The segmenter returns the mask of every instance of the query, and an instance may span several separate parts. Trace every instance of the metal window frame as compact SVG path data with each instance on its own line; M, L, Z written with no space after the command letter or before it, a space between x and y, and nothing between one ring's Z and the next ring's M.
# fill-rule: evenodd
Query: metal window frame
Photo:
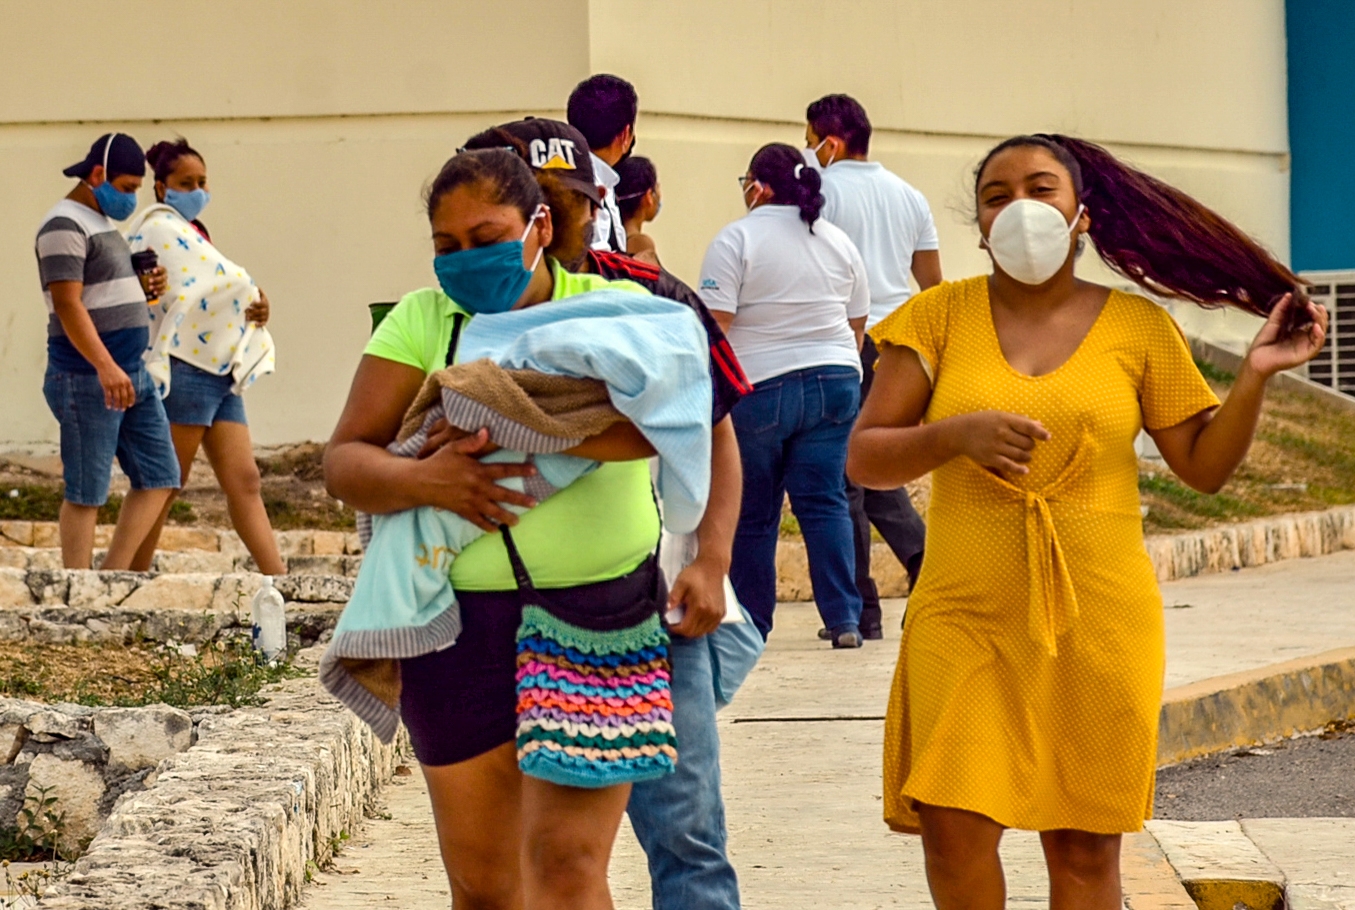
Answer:
M1325 305L1330 315L1330 323L1327 341L1323 348L1305 368L1304 373L1311 380L1349 395L1355 395L1355 270L1303 271L1299 276L1315 287L1310 294L1313 301Z

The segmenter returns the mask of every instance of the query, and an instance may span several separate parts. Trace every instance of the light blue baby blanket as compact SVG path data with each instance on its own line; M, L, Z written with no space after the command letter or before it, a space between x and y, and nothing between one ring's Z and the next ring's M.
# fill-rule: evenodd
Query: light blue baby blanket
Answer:
M459 363L485 358L505 368L603 380L613 405L635 425L657 450L665 526L678 533L694 530L703 515L709 491L711 388L708 366L709 348L703 327L689 307L665 299L618 291L599 291L518 311L474 317L463 333L456 356ZM374 664L430 653L453 645L463 626L449 576L452 560L484 532L453 512L427 507L370 517L371 533L354 589L320 665L320 680L327 690L367 722L382 741L390 742L398 728L398 699L388 684L393 675L398 696L398 673L372 672ZM560 454L530 454L503 449L481 459L486 462L534 462L540 475L526 482L516 477L500 483L542 499L598 467L596 462ZM432 418L417 436L391 447L399 455L417 454ZM559 440L541 439L540 451L558 449ZM381 680L377 694L372 679Z

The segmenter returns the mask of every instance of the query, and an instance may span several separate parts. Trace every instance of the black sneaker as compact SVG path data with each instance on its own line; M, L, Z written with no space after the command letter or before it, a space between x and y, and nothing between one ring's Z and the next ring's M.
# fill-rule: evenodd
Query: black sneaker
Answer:
M826 628L820 628L818 631L817 636L820 640L827 641L831 640L832 638L831 632Z

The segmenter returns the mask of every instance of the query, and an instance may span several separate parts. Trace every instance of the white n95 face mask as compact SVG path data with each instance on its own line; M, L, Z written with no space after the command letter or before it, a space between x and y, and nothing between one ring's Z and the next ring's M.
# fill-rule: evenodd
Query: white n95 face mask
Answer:
M1009 276L1027 285L1040 285L1052 278L1067 260L1070 254L1069 236L1085 207L1080 205L1070 225L1058 209L1046 203L1031 199L1018 199L1007 205L994 220L985 243L998 266Z

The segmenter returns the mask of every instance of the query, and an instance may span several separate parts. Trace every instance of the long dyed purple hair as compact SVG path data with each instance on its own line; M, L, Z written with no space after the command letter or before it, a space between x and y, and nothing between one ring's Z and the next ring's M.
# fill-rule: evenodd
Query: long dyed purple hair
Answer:
M1110 268L1156 295L1188 300L1204 306L1230 305L1264 317L1286 292L1304 297L1304 283L1260 245L1227 220L1184 193L1151 176L1124 164L1099 145L1059 134L1034 134L1009 138L991 150L975 171L975 193L984 169L996 154L1014 147L1038 147L1047 150L1069 171L1078 197L1091 216L1090 234L1098 253Z

